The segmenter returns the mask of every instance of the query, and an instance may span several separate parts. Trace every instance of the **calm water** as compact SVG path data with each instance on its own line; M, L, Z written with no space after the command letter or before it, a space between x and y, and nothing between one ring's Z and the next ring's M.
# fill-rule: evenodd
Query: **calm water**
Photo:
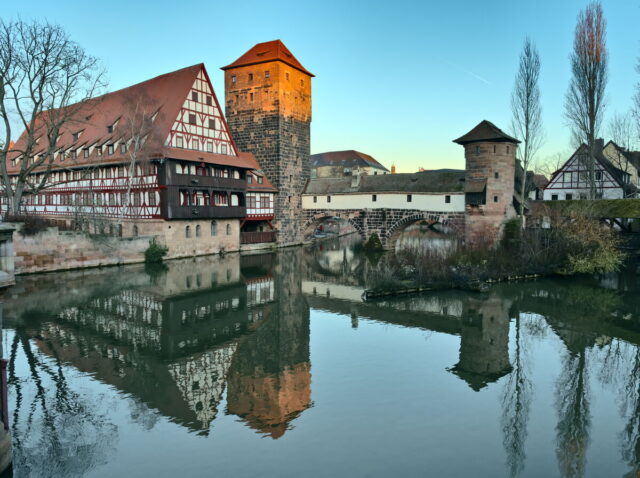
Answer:
M210 257L169 263L166 270L147 270L141 266L24 277L4 295L4 356L9 358L10 408L14 438L15 476L177 477L208 476L232 477L547 476L635 476L640 466L640 279L632 272L608 277L541 281L498 285L487 294L448 292L374 303L361 303L362 284L372 266L347 240L324 243L313 249L288 249L272 255Z

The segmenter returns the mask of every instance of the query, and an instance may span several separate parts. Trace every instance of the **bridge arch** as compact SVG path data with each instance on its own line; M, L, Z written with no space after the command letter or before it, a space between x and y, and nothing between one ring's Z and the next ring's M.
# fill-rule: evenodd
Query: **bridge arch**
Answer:
M387 229L383 239L383 246L387 249L394 249L396 242L404 230L410 226L415 224L421 221L425 221L430 228L438 225L447 229L449 234L455 237L460 235L460 228L456 221L452 221L447 215L434 212L424 211L411 211L406 216L402 217L394 222Z
M303 237L309 237L315 230L320 223L327 219L334 218L338 218L348 222L360 236L364 240L368 239L364 230L359 210L358 212L338 211L325 211L319 212L309 215L302 229L303 231Z

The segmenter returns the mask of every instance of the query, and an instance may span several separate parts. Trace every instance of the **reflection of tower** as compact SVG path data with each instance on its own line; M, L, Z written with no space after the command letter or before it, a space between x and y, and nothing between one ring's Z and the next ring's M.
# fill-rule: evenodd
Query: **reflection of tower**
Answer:
M264 306L263 322L256 331L239 345L228 375L228 412L240 416L252 427L274 438L282 436L288 428L289 422L310 406L311 397L311 379L309 355L309 309L302 294L300 272L303 258L301 250L288 250L280 252L275 268L275 303Z
M301 229L302 209L301 199L302 191L309 176L311 105L311 79L314 75L307 71L279 39L256 45L230 65L224 67L225 83L226 117L236 143L240 150L253 153L262 168L278 191L275 200L275 225L278 230L277 241L282 244L301 243L303 238Z
M511 371L512 369L509 359L508 342L509 338L509 302L497 297L482 301L470 300L463 315L461 327L461 338L459 362L450 370L468 383L471 388L477 392L489 383L494 382Z

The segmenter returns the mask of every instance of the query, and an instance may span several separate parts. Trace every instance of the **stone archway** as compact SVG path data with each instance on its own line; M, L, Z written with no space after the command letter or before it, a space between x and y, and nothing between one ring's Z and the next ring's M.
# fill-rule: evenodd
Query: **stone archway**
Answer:
M302 228L303 232L303 237L307 238L321 222L329 218L338 218L349 223L360 236L363 240L367 239L361 220L359 211L354 212L340 211L323 211L310 214Z
M387 229L386 233L382 239L385 249L394 249L397 240L405 229L410 226L415 224L420 221L425 221L430 228L436 225L444 226L451 229L453 235L458 236L460 231L457 225L454 221L450 221L448 217L437 213L427 212L413 212L398 220Z

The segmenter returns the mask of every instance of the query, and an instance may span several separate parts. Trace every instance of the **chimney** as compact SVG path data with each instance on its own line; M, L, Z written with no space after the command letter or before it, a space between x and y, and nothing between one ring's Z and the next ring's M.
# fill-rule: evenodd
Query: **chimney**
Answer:
M391 169L391 174L396 174L396 168L395 164L392 164Z
M601 138L599 138L595 140L594 149L596 153L600 153L603 151L604 147L604 140Z

